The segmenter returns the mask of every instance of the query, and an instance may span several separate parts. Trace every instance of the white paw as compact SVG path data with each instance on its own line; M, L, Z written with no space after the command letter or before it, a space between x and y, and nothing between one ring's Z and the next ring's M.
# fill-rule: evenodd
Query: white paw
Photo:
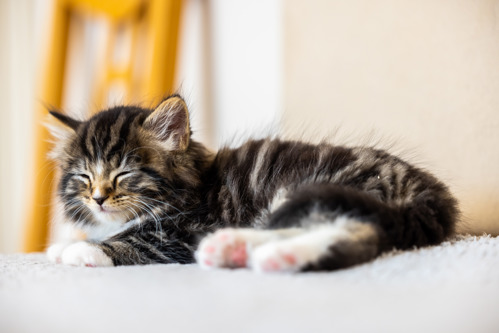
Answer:
M251 260L250 265L252 269L258 272L298 272L312 260L316 258L319 254L311 253L311 250L294 243L290 240L286 240L284 241L278 241L265 244L258 247L254 250Z
M232 268L248 267L254 249L263 244L274 241L295 236L302 233L304 230L296 229L267 230L249 229L239 229L225 228L207 236L201 241L195 254L196 259L199 265L203 268L225 267Z
M68 246L63 250L61 258L61 262L66 265L81 266L93 267L102 266L113 266L113 263L110 257L109 257L98 247L90 243L83 241L78 242Z
M257 272L298 272L308 265L315 263L322 257L328 254L329 248L335 241L338 231L334 229L331 230L324 229L304 233L298 236L267 243L260 246L255 249L251 258L250 267Z
M50 261L54 263L60 263L62 262L61 257L62 257L62 253L66 247L67 247L72 243L66 242L62 243L57 243L50 246L48 248L46 251L46 254L49 260Z
M202 239L195 254L196 259L198 263L202 268L225 267L235 268L240 267L246 267L248 254L249 250L245 233L239 230L233 229L221 229L212 234L209 235Z

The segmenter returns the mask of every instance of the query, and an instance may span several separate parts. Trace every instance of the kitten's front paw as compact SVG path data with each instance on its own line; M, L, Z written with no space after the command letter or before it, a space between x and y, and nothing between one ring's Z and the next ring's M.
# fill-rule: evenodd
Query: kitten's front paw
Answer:
M248 254L247 240L239 230L233 229L221 229L212 234L207 236L201 241L195 254L196 259L199 265L204 268L221 267L237 268L242 267L246 267Z
M90 243L83 241L81 241L68 246L63 250L61 258L61 262L66 265L81 266L93 267L102 266L113 266L113 263L110 257L109 257L97 246Z
M47 251L46 252L47 257L51 262L56 263L61 263L62 261L61 257L63 252L65 248L69 246L72 243L57 243L48 247Z

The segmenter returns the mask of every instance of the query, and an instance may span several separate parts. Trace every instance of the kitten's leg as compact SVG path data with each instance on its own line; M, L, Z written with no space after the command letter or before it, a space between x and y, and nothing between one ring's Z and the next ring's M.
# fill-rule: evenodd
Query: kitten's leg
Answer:
M67 265L80 266L94 267L101 266L113 266L113 262L111 258L107 255L104 252L99 245L100 244L95 244L84 241L80 241L72 244L64 248L60 256L60 260L59 262Z
M379 240L377 229L372 224L358 221L349 218L341 217L331 224L326 224L311 228L306 233L293 237L264 244L256 248L252 255L250 263L251 268L260 272L295 272L305 270L330 270L342 268L365 262L374 258L379 252L378 246Z
M101 242L93 242L81 241L68 246L62 251L61 262L68 265L96 267L97 266L138 265L144 264L163 263L190 263L194 262L193 253L193 247L188 244L177 239L170 240L165 233L155 232L138 232L127 232L120 234Z
M237 229L228 228L221 229L203 238L199 245L195 255L198 263L204 268L222 267L237 268L247 266L250 255L254 248L264 243L295 236L304 232L304 229L296 228L273 230L243 229Z

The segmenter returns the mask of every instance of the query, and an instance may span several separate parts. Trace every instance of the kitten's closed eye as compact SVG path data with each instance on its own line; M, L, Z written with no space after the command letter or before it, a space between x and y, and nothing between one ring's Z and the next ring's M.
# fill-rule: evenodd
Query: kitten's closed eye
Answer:
M131 171L126 171L122 172L116 175L113 179L113 187L116 187L118 181L121 177L131 174Z
M85 174L76 174L75 177L76 178L82 181L86 184L91 184L91 179L89 175Z

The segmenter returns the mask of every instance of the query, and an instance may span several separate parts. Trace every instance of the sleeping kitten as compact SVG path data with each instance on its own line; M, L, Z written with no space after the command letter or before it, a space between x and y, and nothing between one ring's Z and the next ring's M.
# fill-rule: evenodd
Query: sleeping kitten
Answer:
M102 266L162 263L191 263L197 261L203 267L246 267L262 272L282 271L331 270L343 268L370 261L384 251L436 244L452 234L458 213L456 201L445 186L430 174L380 150L365 147L351 148L326 144L313 145L297 141L251 140L236 149L223 148L216 154L211 153L201 144L191 139L188 110L181 96L173 95L164 100L155 110L129 106L115 107L101 112L86 121L79 121L57 112L50 113L61 122L61 126L52 130L57 140L52 156L62 171L58 194L64 205L66 219L86 231L89 240L68 244L56 244L47 249L50 260L72 265Z

